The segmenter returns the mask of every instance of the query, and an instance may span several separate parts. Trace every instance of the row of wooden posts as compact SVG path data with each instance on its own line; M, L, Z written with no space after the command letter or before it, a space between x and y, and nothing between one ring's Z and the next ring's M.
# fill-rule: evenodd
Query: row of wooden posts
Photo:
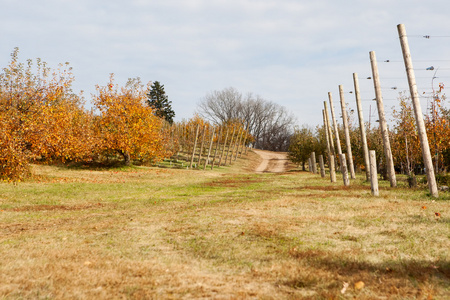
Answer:
M191 150L189 168L193 168L195 166L194 161L197 160L197 167L200 168L203 154L205 154L203 167L204 171L209 165L212 170L216 166L231 164L239 157L241 157L243 153L247 154L248 149L245 145L245 131L240 128L237 132L235 127L230 134L230 128L226 127L225 138L223 144L220 143L224 127L216 130L211 130L208 138L205 124L201 130L199 123L196 125L194 142ZM199 142L200 135L202 140ZM216 138L215 146L214 143L214 139Z
M379 196L378 182L377 173L376 154L374 150L371 150L369 157L370 162L369 173L374 175L370 176L371 184L372 195ZM346 154L340 154L340 159L341 163L340 168L343 178L343 182L345 186L349 186L350 182L348 172L346 158ZM336 182L336 162L332 153L329 157L329 164L330 178L331 182ZM315 152L312 152L309 158L309 171L315 174L319 173L318 172L317 167L317 162ZM323 179L326 175L324 162L323 155L319 155L319 162L320 174Z
M355 174L350 139L348 121L344 96L344 90L342 85L339 85L339 91L347 153L342 153L337 123L335 116L332 95L329 91L328 97L333 125L333 129L330 121L328 107L324 100L323 119L326 135L330 174L332 183L336 181L335 168L337 164L334 157L338 155L340 162L340 167L345 185L349 185L348 172L353 180L355 178ZM397 27L402 49L416 121L427 177L430 193L434 197L438 197L438 191L427 137L414 74L405 28L403 24L399 24ZM371 50L370 55L371 68L379 117L380 130L382 137L384 154L387 172L391 187L396 187L397 185L395 172L387 125L381 91L381 88L375 52ZM378 196L378 187L376 163L374 150L369 151L368 148L362 110L358 78L357 72L353 74L354 87L364 159L367 180L371 181L372 194ZM316 161L315 154L311 154L310 162L314 173ZM319 161L322 177L324 177L323 161L323 157L319 155ZM335 149L333 134L334 132L336 143ZM347 157L348 159L348 169L347 168Z

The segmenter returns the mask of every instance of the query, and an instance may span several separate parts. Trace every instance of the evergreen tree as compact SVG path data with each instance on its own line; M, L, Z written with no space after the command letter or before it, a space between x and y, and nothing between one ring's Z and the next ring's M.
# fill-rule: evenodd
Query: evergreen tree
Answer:
M149 106L155 110L155 115L159 117L164 119L171 124L173 123L173 119L175 115L175 113L172 108L171 105L172 102L168 100L168 96L165 93L164 89L164 85L161 85L159 81L155 81L152 85L150 90L148 94L147 94Z

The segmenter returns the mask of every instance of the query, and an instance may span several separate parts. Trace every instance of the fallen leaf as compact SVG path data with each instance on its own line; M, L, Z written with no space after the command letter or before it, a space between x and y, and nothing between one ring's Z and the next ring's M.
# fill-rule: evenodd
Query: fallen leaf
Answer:
M88 261L85 261L84 264L85 266L89 266L92 265L92 262Z
M426 209L427 207L426 206L422 206L422 209Z
M365 285L363 281L359 281L355 283L355 288L356 290L360 290L364 288Z
M435 212L435 216L437 217L441 217L441 214L439 212Z

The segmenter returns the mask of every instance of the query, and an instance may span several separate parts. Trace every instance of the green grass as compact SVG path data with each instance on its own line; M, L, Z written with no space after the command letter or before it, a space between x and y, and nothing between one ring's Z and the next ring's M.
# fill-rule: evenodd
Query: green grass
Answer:
M317 175L294 170L283 174L256 174L249 171L257 162L257 157L251 152L246 160L239 160L231 166L218 168L212 171L140 167L90 170L81 168L34 166L34 179L16 185L0 183L0 248L2 255L0 266L0 299L109 299L113 298L138 299L158 298L163 299L195 298L322 299L446 299L450 297L450 195L442 193L439 199L430 198L425 189L412 190L402 186L395 189L389 188L387 182L380 182L380 197L372 197L368 184L361 175L346 188L340 182L333 184ZM364 288L358 290L354 284L359 281L364 281ZM340 293L345 282L349 285L344 294Z

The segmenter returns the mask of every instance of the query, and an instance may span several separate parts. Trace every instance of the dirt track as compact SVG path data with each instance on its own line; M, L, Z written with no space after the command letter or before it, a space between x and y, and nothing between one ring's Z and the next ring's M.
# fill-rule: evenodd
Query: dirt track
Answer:
M260 173L264 172L279 173L286 172L288 167L289 163L286 152L274 152L254 149L253 151L261 157L262 161L259 166L254 171Z

